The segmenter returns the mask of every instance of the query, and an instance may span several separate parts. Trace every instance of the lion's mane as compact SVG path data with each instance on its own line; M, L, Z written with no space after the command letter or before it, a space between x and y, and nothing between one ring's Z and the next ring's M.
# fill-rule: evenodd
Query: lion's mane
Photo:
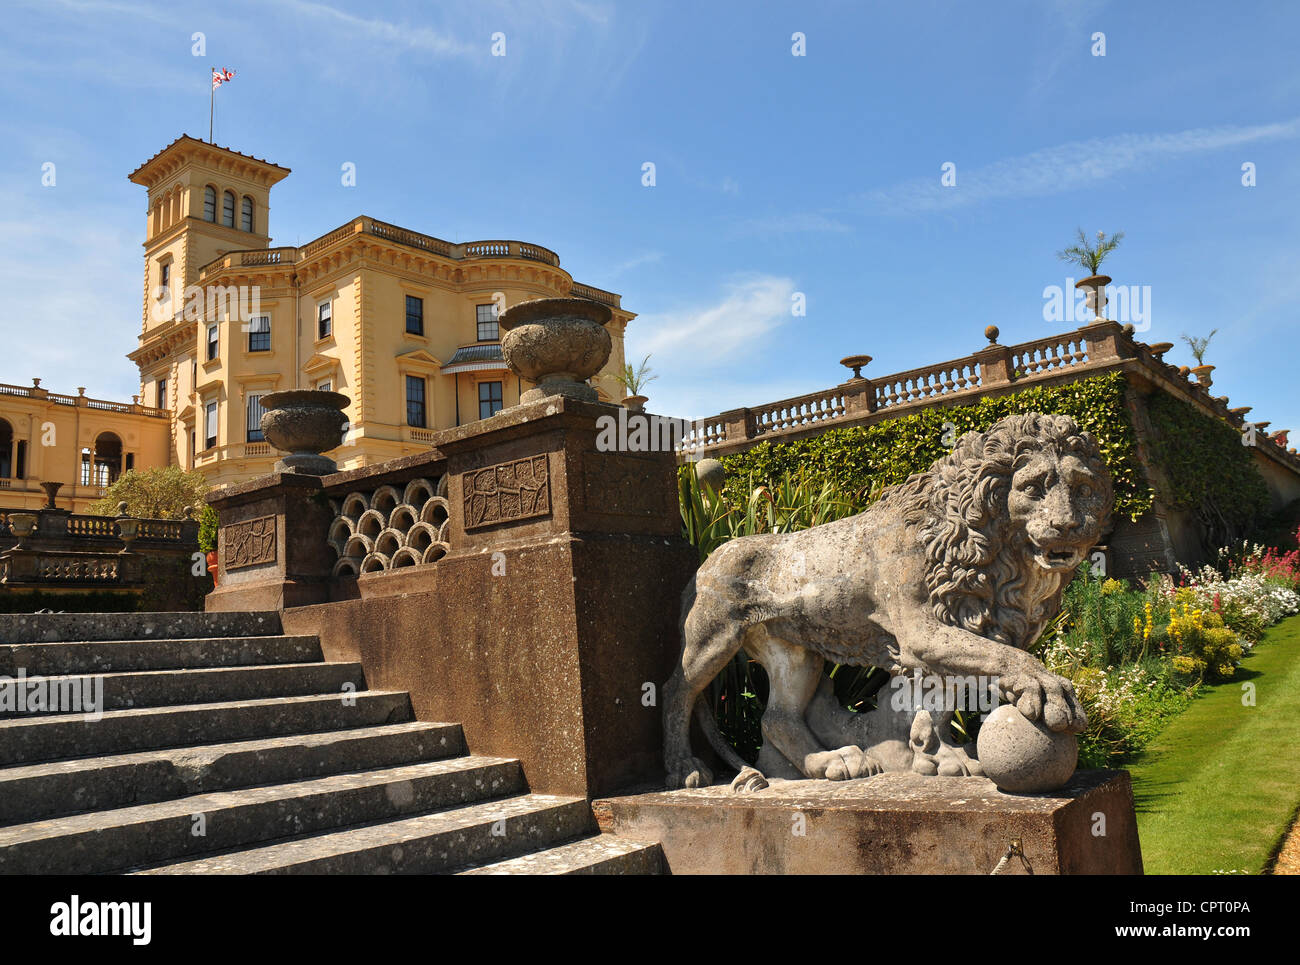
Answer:
M952 452L925 472L915 474L883 493L880 502L900 502L904 520L924 545L927 560L926 579L932 609L937 619L995 641L1023 649L1031 645L1043 626L1042 613L1056 611L1054 605L1071 573L1050 574L1051 579L1031 579L1018 541L1024 534L1006 534L1007 500L1012 475L1032 454L1048 447L1077 454L1103 486L1110 487L1110 478L1095 440L1066 416L1030 414L1010 416L985 433L965 433ZM1101 503L1108 509L1111 503L1109 491Z

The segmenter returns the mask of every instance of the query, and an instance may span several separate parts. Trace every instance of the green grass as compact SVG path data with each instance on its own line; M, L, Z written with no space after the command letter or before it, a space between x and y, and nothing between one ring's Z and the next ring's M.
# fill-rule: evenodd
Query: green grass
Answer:
M1293 616L1270 628L1243 661L1234 680L1209 687L1130 763L1145 870L1149 874L1262 873L1300 804L1300 756L1293 749L1300 712L1300 616ZM1243 706L1243 683L1255 684L1255 707Z

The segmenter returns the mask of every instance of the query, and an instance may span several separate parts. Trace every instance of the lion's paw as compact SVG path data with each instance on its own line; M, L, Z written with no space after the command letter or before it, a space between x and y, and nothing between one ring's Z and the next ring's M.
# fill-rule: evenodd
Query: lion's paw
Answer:
M951 777L972 776L983 776L982 768L977 760L969 755L965 748L954 746L942 745L936 755L939 763L938 770L938 775Z
M1079 733L1087 728L1087 715L1074 690L1072 682L1049 671L1030 655L1025 655L1025 664L1009 677L1004 677L1000 684L1004 694L1029 721L1042 720L1051 731Z
M669 789L707 787L713 783L713 774L704 763L697 758L689 757L673 763L668 768L666 784Z
M731 790L735 793L749 793L769 787L769 783L762 773L752 767L744 767L731 782Z
M823 777L828 780L843 781L868 777L884 772L883 764L873 756L856 746L846 746L835 750L812 756L809 762L811 772L809 777Z

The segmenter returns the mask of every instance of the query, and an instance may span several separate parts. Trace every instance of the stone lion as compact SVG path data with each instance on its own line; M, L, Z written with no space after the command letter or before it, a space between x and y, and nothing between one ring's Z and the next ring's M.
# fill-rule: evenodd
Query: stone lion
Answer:
M704 787L714 780L707 766L691 754L690 727L693 712L712 746L738 774L732 788L750 791L767 785L764 776L847 780L895 769L944 774L979 774L979 767L947 729L952 715L891 711L885 698L872 713L856 714L837 706L823 670L824 661L951 677L982 676L1032 721L1042 720L1053 731L1081 732L1088 721L1071 685L1025 651L1058 612L1064 587L1108 524L1113 498L1112 482L1093 437L1065 416L1032 414L1007 417L985 432L964 434L950 455L888 490L866 512L794 533L752 535L725 543L704 562L682 595L680 660L665 688L664 751L669 787ZM748 767L721 737L701 692L742 648L766 669L771 691L761 724L764 744L755 768Z

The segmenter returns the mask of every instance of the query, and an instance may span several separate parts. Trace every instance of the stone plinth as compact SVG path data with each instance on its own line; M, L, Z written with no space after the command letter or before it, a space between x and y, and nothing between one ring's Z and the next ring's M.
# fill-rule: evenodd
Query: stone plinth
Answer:
M491 419L434 434L431 451L323 478L271 476L223 492L213 503L221 516L221 586L209 598L208 609L280 609L284 633L319 635L327 659L361 661L369 688L408 691L418 719L461 723L471 752L520 758L533 791L598 796L663 776L659 690L677 656L680 595L697 563L697 552L682 540L673 452L600 451L597 420L617 408L557 397L503 411ZM352 493L400 492L419 479L445 483L445 556L426 564L351 575L331 575L336 555L327 538L332 520ZM269 516L278 527L257 564L232 568L230 529Z
M656 792L598 800L593 804L601 830L660 842L672 874L991 874L1013 839L1019 839L1035 874L1142 874L1142 865L1130 780L1126 770L1079 771L1065 788L1044 795L1003 794L986 778L935 778L906 773L889 773L854 782L774 781L767 790L739 795L724 784L702 789ZM1018 858L1011 858L1002 874L1027 874ZM1104 835L1094 834L1104 818Z

